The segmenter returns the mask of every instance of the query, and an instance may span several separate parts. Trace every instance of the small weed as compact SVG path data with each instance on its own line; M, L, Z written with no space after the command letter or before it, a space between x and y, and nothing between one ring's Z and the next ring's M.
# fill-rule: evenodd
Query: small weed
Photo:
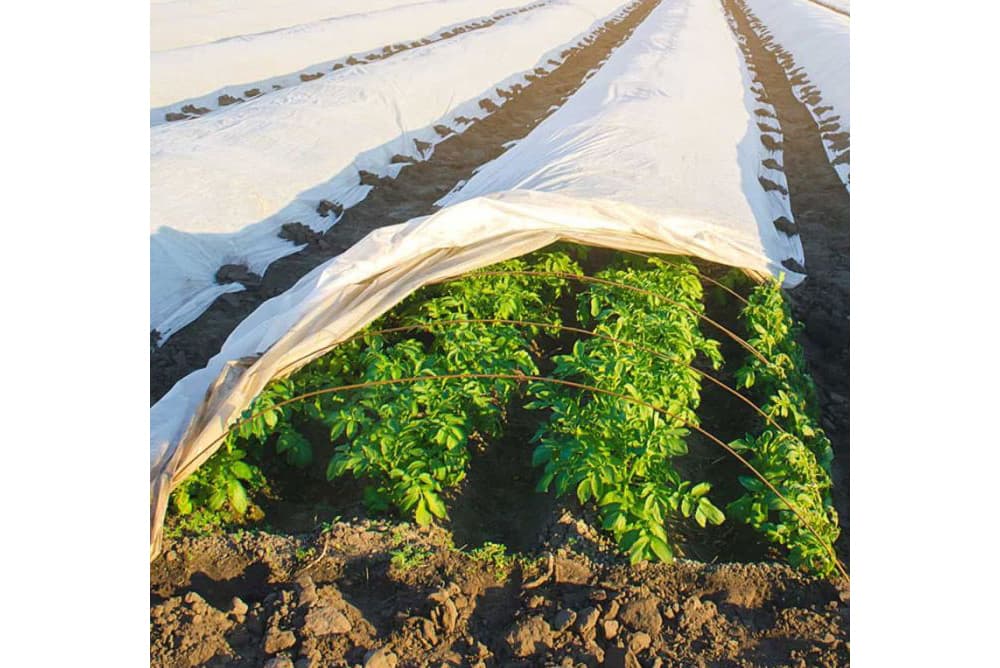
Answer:
M508 555L506 546L502 544L490 542L485 542L481 547L474 549L468 553L471 558L480 562L492 565L494 574L497 579L503 579L508 573L511 568L518 560L518 555Z
M406 542L406 533L410 525L407 523L403 523L392 528L392 532L390 537L392 545L395 547L402 545Z
M341 521L342 518L339 514L327 522L321 522L319 526L320 528L320 536L331 532L334 526Z
M404 545L397 549L390 551L391 558L390 562L392 567L403 572L419 567L424 564L431 555L431 551L425 547L417 545Z

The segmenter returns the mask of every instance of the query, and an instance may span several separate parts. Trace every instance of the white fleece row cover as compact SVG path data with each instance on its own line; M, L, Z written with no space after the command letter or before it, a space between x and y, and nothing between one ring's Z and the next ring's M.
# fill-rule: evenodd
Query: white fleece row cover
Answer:
M264 303L236 328L206 367L183 378L151 409L151 557L157 554L169 491L211 456L224 432L272 378L286 376L379 317L418 288L539 249L560 240L645 253L689 254L763 274L780 272L788 251L801 258L797 242L774 239L771 215L788 207L764 195L750 153L762 159L745 65L718 3L710 0L664 0L600 69L557 113L527 137L521 145L539 150L521 155L530 165L519 170L537 179L532 187L483 196L446 207L434 215L374 231L341 255L316 268L285 293ZM788 286L801 282L803 275L786 272ZM503 157L481 172L487 179ZM669 133L692 139L669 141ZM558 146L541 150L547 140ZM679 169L687 176L669 176Z
M330 69L324 65L340 58L392 44L422 38L453 25L489 15L499 10L522 4L515 0L429 0L417 3L397 1L380 9L378 5L360 12L280 29L151 53L151 123L163 122L163 107L187 101L198 106L210 102L224 92L240 97L243 90L254 87L271 90L271 78L298 72L307 68Z
M764 24L776 43L789 52L795 61L789 72L790 76L801 70L806 80L793 86L794 95L806 105L819 127L834 123L840 126L836 131L823 131L823 145L831 162L850 150L833 148L829 135L837 133L850 133L850 17L817 4L811 0L744 0L753 13ZM844 184L850 191L850 167L849 162L833 165ZM812 92L811 86L818 90L821 100L813 105L806 101Z
M443 206L491 193L517 189L555 192L573 197L618 200L650 211L682 216L725 233L759 257L804 262L800 238L776 230L772 222L781 217L793 220L788 197L777 190L764 191L760 177L788 188L784 173L762 166L763 159L781 154L765 150L753 111L760 106L750 92L751 78L719 3L703 0L667 2L636 33L625 48L613 54L597 73L557 111L502 156L481 168L465 185L438 201Z
M496 91L525 81L524 76L540 65L551 70L550 59L561 60L560 53L622 8L622 0L558 0L530 12L510 16L483 30L470 32L370 64L345 68L307 85L269 94L200 119L157 126L151 132L151 326L165 338L200 315L220 294L243 289L239 284L217 285L213 276L223 264L244 264L260 275L270 263L301 248L276 236L282 224L297 221L323 231L336 220L317 215L318 201L328 199L347 207L361 201L371 188L360 184L359 169L393 177L403 165L389 163L396 153L422 159L414 140L433 144L442 140L433 128L438 124L456 127L455 117L479 118L486 114L479 101L487 97L499 106L506 102Z
M151 50L155 52L206 43L234 37L241 37L319 21L409 4L417 4L426 0L177 0L158 2L151 2Z

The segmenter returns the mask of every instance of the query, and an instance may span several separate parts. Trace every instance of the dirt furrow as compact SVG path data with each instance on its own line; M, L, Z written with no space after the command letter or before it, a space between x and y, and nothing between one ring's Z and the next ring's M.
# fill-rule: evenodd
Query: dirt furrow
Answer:
M214 105L208 102L197 103L197 100L203 100L204 96L178 102L160 109L164 122L174 122L199 118L219 109L264 95L270 92L320 79L328 72L335 72L345 68L377 62L410 50L450 39L459 35L489 27L508 17L534 10L548 4L548 0L498 13L489 17L477 19L464 24L441 30L431 35L411 41L394 43L366 52L353 54L334 61L305 68L288 79L281 77L283 83L276 83L274 78L261 82L244 84L248 86L239 97L226 93L218 95Z
M273 263L262 277L249 276L245 291L223 295L199 318L175 334L159 348L151 344L151 404L160 398L178 379L203 365L218 351L230 332L260 304L288 289L307 272L347 249L374 229L435 212L435 202L461 182L470 178L478 167L500 156L514 141L521 139L572 95L649 14L659 4L659 0L640 0L593 32L578 45L564 50L562 63L550 62L551 70L537 69L525 85L497 91L506 101L501 107L486 98L479 103L491 114L479 120L457 117L451 127L440 125L436 129L443 138L426 160L407 164L393 180L362 172L362 183L374 186L364 201L344 211L340 221L324 234L316 233L303 224L291 220L282 229L281 236L308 247ZM422 155L429 147L416 147ZM324 201L319 206L337 207ZM401 155L398 162L411 161Z
M783 69L796 98L808 107L826 148L828 160L835 166L847 166L839 174L842 181L849 187L850 149L850 135L849 128L841 124L841 115L825 101L821 92L809 78L807 72L797 63L794 55L777 41L769 28L744 4L749 26L761 41L761 45L773 56Z
M609 547L597 523L566 508L547 521L537 538L551 559L499 557L500 552L460 550L442 528L419 530L405 524L370 521L333 522L323 535L281 535L259 532L170 540L165 553L150 567L150 666L217 666L311 668L322 666L464 666L482 668L497 666L843 666L849 664L849 605L846 593L824 580L808 578L781 564L707 564L687 561L629 566L626 559L608 559Z
M850 261L850 196L827 157L820 132L809 111L795 96L782 65L750 27L752 15L741 0L721 0L734 19L749 53L749 62L766 93L767 100L775 108L783 135L784 168L794 217L804 249L808 278L801 286L788 292L796 317L806 325L802 339L810 367L821 396L824 426L832 442L836 455L834 466L834 497L843 530L837 551L845 562L849 561L850 369L849 365L850 323L849 265Z

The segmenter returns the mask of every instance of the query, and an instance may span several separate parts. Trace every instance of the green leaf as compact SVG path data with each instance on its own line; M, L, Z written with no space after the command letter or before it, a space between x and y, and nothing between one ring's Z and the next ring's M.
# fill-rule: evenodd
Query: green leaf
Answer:
M430 524L434 520L428 511L426 502L424 498L421 498L417 505L415 513L415 519L418 525L422 527Z
M220 487L213 489L207 503L210 510L217 511L224 505L227 496L226 491Z
M326 471L326 477L328 481L332 481L335 478L343 475L346 470L347 466L346 460L338 455L331 458L329 461Z
M642 537L641 531L637 529L632 529L624 534L620 539L619 544L621 548L627 551Z
M182 515L186 515L192 512L193 508L191 500L187 490L183 489L178 489L174 494L174 504L178 512Z
M711 488L711 484L707 482L701 482L693 487L690 492L693 497L701 497L708 493Z
M636 540L628 550L629 559L631 564L635 564L646 559L647 546L649 546L650 540L648 536L642 536Z
M705 528L707 518L703 510L700 505L695 511L694 517L696 521L701 527Z
M249 506L249 500L244 487L238 480L233 479L228 482L227 489L229 502L236 513L241 516L245 514Z
M232 474L238 479L243 480L250 480L253 476L253 471L249 465L242 461L236 461L231 463L229 469Z
M685 456L688 452L688 447L686 441L680 437L668 437L665 441L668 454L673 457Z
M555 470L546 470L545 474L542 477L539 481L537 487L536 485L536 490L543 493L548 492L551 483L555 476Z
M416 486L407 487L401 497L397 495L396 504L404 511L408 511L420 502L422 498L422 490Z
M739 476L738 479L741 485L750 492L763 492L765 489L765 485L758 478L751 476Z
M652 551L662 563L671 563L673 560L673 554L668 544L664 541L657 537L654 536L649 538L651 539L649 545Z
M698 509L708 521L714 525L719 525L723 523L725 519L725 516L722 511L712 504L708 499L703 497L704 498L699 499Z
M432 514L441 519L447 519L447 512L444 504L440 497L433 492L425 491L422 496L426 501L427 506Z
M532 455L532 466L535 467L539 466L547 462L551 459L551 451L546 445L539 445L534 451Z
M286 460L290 464L298 468L306 468L312 461L312 447L308 440L300 433L296 430L290 427L286 427L281 430L275 447L278 453L284 453Z

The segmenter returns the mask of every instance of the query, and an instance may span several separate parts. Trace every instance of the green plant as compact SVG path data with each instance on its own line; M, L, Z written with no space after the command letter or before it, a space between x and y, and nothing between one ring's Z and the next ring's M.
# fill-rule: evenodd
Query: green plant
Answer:
M512 567L517 563L518 559L517 555L509 555L506 546L502 544L486 541L479 547L469 551L469 555L473 560L490 565L494 575L498 580L506 577Z
M631 560L672 560L678 546L665 527L687 519L703 527L722 523L728 515L753 526L774 542L788 547L790 562L813 572L830 573L838 527L829 494L832 448L818 425L815 393L786 303L777 285L761 285L750 294L742 313L750 339L743 341L706 316L699 270L688 260L620 257L593 278L586 278L567 252L536 253L418 291L366 329L286 378L271 382L244 413L219 452L176 491L171 505L186 529L199 531L260 515L251 498L268 490L261 465L334 478L348 474L365 482L364 502L375 512L393 508L422 526L447 517L446 494L464 481L473 447L502 434L511 402L527 394L527 407L539 411L533 464L542 468L539 490L575 494L580 503L595 503L603 525ZM764 403L759 407L742 395L737 396L766 419L760 430L729 445L776 488L748 474L740 478L745 493L723 511L711 500L712 482L683 472L692 430L726 448L699 424L703 378L736 393L704 370L724 366L719 342L701 332L705 321L752 352L736 373L739 385ZM472 553L506 572L513 562L502 545L487 544ZM392 564L404 569L423 560L418 549L395 540ZM546 377L539 370L546 348L567 351L544 360ZM562 325L562 316L572 317L574 296L577 327ZM305 435L328 432L328 445Z
M656 259L602 272L599 277L662 295L688 308L665 308L663 299L602 284L591 285L579 298L578 318L607 336L642 344L644 348L624 347L608 339L592 338L575 342L571 353L555 357L554 377L573 380L640 399L669 413L671 419L647 406L620 401L610 396L594 396L544 383L533 383L528 391L534 400L528 407L549 410L552 417L538 430L533 465L545 467L538 489L546 492L552 485L559 496L573 489L580 503L595 501L604 525L633 562L650 559L672 561L674 551L664 525L669 514L693 518L701 525L722 523L725 515L709 500L710 483L684 480L672 461L688 452L686 425L698 425L696 410L700 400L700 376L689 367L700 352L717 369L723 362L717 342L701 334L697 315L703 308L697 270L689 261L667 262Z
M239 524L262 517L261 509L251 500L252 494L266 490L266 482L259 467L246 461L246 452L234 446L231 440L227 440L226 444L178 487L171 495L171 505L177 516L175 532L204 533L217 528Z
M331 425L331 439L338 444L326 472L329 479L348 473L374 481L365 493L369 506L378 510L393 505L423 525L448 516L441 494L464 480L470 454L468 440L499 435L502 425L502 415L518 384L514 380L468 379L459 383L419 382L402 386L385 385L356 392L351 397L331 399L339 404L327 417ZM386 346L380 338L372 338L364 355L363 380L372 381L408 377L470 373L533 374L538 370L529 352L531 331L508 325L493 326L466 324L431 327L432 342L408 339ZM405 323L431 324L435 321L500 318L559 323L554 306L567 282L556 278L540 283L524 276L472 276L441 287L439 295L421 303L401 320ZM531 266L523 260L512 260L500 266L513 272L530 267L551 271L578 270L565 253L542 253Z
M838 518L832 502L831 464L833 456L831 444L819 426L815 387L807 371L803 352L795 338L801 328L795 324L778 282L769 282L754 288L742 313L752 337L748 341L768 359L768 365L751 355L736 373L739 384L763 399L762 409L782 430L767 428L755 436L750 435L729 445L748 458L751 464L793 504L797 513L754 476L741 476L740 481L747 492L727 507L728 513L760 531L769 541L788 548L790 564L815 573L830 574L837 568L833 545L839 535Z
M514 380L470 379L461 383L419 382L404 386L385 385L360 389L348 396L324 395L307 402L287 403L292 397L335 384L381 381L410 376L435 376L473 371L530 374L538 372L530 353L530 337L539 335L539 328L475 324L431 326L440 321L480 319L526 319L559 324L557 302L567 283L563 278L542 280L514 274L503 276L475 274L427 291L419 298L410 298L372 328L394 323L424 325L433 337L429 340L363 333L307 365L293 376L270 383L241 416L243 421L233 432L226 447L238 443L262 458L271 446L292 468L307 469L314 461L313 445L302 433L308 422L326 426L336 451L324 468L329 479L348 474L368 481L364 501L377 512L393 506L422 525L448 517L441 493L463 481L469 458L468 442L499 434L503 414L518 385ZM497 266L508 271L536 270L566 272L581 271L565 252L537 253L531 261L516 259Z
M405 544L398 548L390 551L390 564L396 569L404 572L422 566L432 554L430 550L422 546L410 544Z

